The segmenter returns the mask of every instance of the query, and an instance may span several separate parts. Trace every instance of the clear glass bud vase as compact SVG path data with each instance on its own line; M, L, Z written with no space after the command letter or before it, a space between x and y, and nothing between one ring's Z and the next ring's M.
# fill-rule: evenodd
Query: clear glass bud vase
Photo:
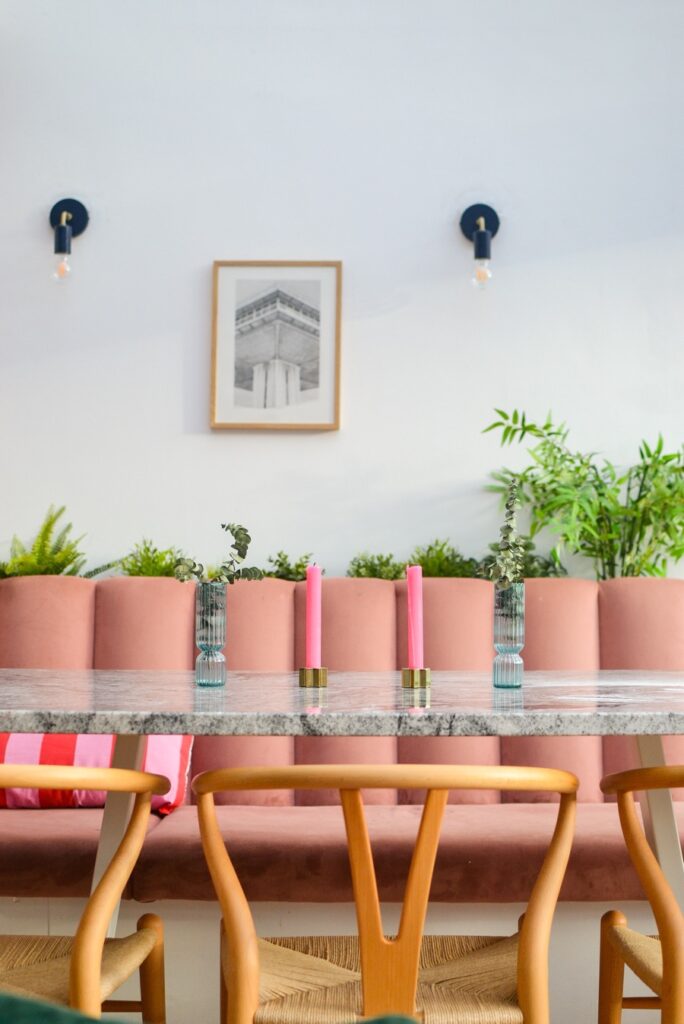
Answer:
M196 660L195 675L197 685L205 687L225 686L226 674L226 665L223 651L226 641L226 583L210 582L197 583L196 602L196 629L195 633L196 645L200 652Z
M505 586L495 583L494 592L494 646L497 653L493 665L493 683L495 687L504 688L521 687L523 677L523 663L520 653L524 646L525 634L525 597L524 582L517 582Z

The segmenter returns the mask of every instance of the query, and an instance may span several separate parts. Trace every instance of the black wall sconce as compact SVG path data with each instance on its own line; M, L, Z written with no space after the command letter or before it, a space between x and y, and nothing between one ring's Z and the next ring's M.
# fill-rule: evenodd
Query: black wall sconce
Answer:
M460 221L460 226L464 236L473 242L474 254L474 267L472 281L476 287L484 287L492 277L492 272L490 267L491 255L491 239L497 234L500 224L499 217L494 209L484 204L475 204L465 210Z
M50 224L54 231L54 252L57 256L53 276L58 281L67 280L71 272L71 267L69 258L71 251L71 239L81 234L86 229L89 219L88 212L84 205L77 200L70 198L59 200L50 211Z

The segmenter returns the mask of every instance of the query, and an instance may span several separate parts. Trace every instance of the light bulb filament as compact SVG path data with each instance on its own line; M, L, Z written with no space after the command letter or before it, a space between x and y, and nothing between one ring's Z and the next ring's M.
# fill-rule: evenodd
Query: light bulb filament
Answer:
M64 280L68 278L71 272L71 267L68 255L66 254L60 254L56 262L53 277L58 281Z
M473 284L477 287L483 287L491 280L492 274L490 266L490 261L487 259L476 259L475 262L472 280Z

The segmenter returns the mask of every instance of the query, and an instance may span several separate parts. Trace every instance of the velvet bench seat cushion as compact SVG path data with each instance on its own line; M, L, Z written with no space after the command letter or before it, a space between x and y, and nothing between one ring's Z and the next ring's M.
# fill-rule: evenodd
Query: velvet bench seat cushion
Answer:
M84 896L89 893L103 814L102 809L78 808L54 809L0 809L0 897L35 897L50 898ZM148 836L162 823L156 815L150 815ZM132 895L132 882L129 882L124 894L129 899Z
M340 807L272 807L236 805L216 808L223 835L248 899L257 901L344 902L353 900L343 820ZM526 902L555 825L557 806L547 803L447 806L430 898L438 902ZM643 891L627 855L615 804L579 804L575 842L560 899L568 901L616 901L644 899ZM212 900L216 898L203 857L195 808L181 807L149 834L133 876L133 898L142 902L166 899ZM401 901L422 808L411 805L365 807L382 900ZM681 833L684 838L684 807L677 807Z
M300 902L344 902L352 899L343 821L340 807L272 807L244 805L217 808L222 831L249 899ZM557 806L540 804L454 805L447 807L432 889L432 900L448 902L517 902L526 900L552 831ZM57 898L87 895L89 891L103 811L101 809L0 810L0 896ZM142 854L125 895L136 900L181 899L214 900L214 892L203 858L195 808L185 805L163 820L152 815ZM579 804L576 836L561 900L617 900L643 899L641 888L627 856L618 821L616 804ZM421 811L419 805L367 806L366 810L382 899L400 902ZM684 840L684 805L675 805L681 834Z

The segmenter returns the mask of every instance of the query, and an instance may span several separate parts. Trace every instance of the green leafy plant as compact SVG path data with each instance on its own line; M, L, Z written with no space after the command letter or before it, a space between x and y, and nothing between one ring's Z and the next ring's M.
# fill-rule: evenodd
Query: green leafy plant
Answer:
M406 561L400 562L395 560L393 554L372 554L363 552L351 559L347 572L347 577L370 578L377 578L391 580L397 580L405 576Z
M520 536L520 541L523 546L523 563L522 574L523 578L542 578L567 576L567 571L563 565L552 558L544 556L536 552L534 542L528 537ZM489 545L491 554L486 556L478 564L478 575L490 579L490 571L499 553L499 542Z
M184 581L194 579L200 581L211 578L214 582L232 584L239 579L250 580L260 580L263 576L262 570L256 567L247 567L243 565L252 538L244 526L229 523L221 524L221 528L232 536L233 540L228 555L225 560L210 577L206 573L203 565L190 558L182 558L177 562L174 573L177 579Z
M208 565L204 567L203 579L209 581L219 580L217 579L221 574L221 567L217 565Z
M179 560L183 558L183 553L176 548L158 549L151 540L143 538L141 542L135 545L130 553L120 560L119 565L123 574L128 576L145 577L171 577L175 575L175 568Z
M411 555L409 560L410 564L421 565L424 577L459 577L464 578L476 576L479 565L478 560L464 556L446 540L437 539L423 547L417 547Z
M274 556L269 556L268 561L271 568L263 571L263 576L293 581L302 581L306 579L306 568L310 563L311 557L311 553L306 553L302 555L293 563L285 552L281 550Z
M489 568L489 575L499 589L506 589L515 583L523 582L524 574L524 567L525 547L523 539L517 535L517 512L521 506L518 497L518 484L516 478L509 480L504 509L504 522L500 530L500 539L497 545L497 552Z
M14 535L11 543L9 560L0 564L0 578L33 575L79 575L86 561L85 555L78 549L82 538L71 538L72 523L68 523L57 532L57 523L65 511L65 505L58 508L50 506L36 537L31 545L27 546ZM95 575L101 569L92 571L89 575Z
M669 560L677 561L684 556L684 449L665 453L662 436L653 446L641 441L638 462L623 471L594 452L573 451L567 444L568 430L564 424L555 425L550 413L541 425L529 420L524 412L497 410L498 419L488 426L485 431L500 430L502 446L533 437L537 441L529 450L533 463L521 472L514 473L508 468L492 475L496 482L492 489L505 492L513 476L518 479L520 500L530 508L532 537L546 527L559 538L550 556L557 561L563 549L592 559L598 580L622 576L665 576Z

